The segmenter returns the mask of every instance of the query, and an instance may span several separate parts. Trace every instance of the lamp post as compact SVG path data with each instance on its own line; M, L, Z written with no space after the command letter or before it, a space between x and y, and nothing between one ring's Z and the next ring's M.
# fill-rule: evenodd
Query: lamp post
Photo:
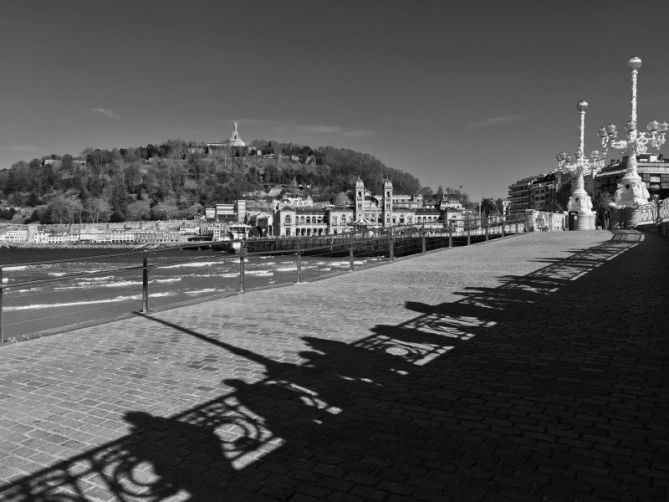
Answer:
M642 64L642 60L638 57L632 57L628 62L628 66L631 70L631 110L629 120L625 126L627 134L627 140L617 140L618 133L617 128L613 123L600 128L598 132L606 154L609 147L626 151L628 159L625 173L619 185L615 195L615 202L619 208L636 208L641 205L647 204L650 197L646 186L637 172L637 155L646 153L649 143L652 148L657 149L665 142L665 136L669 128L667 122L659 122L654 120L648 123L646 132L638 132L637 127L637 83L638 71ZM625 220L633 220L633 216Z
M599 168L599 152L595 151L591 154L593 162L584 157L584 143L585 115L589 104L584 100L580 100L577 104L577 108L580 118L580 125L579 144L578 149L575 154L576 158L575 163L573 156L569 155L565 152L560 152L556 157L558 164L558 169L561 173L567 171L576 175L576 186L573 190L568 203L568 212L578 212L578 219L576 220L574 230L591 230L595 229L595 214L592 210L592 202L585 189L584 175L592 173L593 177Z

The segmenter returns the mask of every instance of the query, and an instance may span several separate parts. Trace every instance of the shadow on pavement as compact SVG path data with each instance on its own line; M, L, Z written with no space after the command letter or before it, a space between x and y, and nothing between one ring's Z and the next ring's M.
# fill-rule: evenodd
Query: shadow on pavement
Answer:
M667 411L667 343L660 334L667 322L664 289L668 275L665 256L658 255L657 245L616 237L612 241L574 254L523 277L506 276L498 289L467 289L459 302L430 305L407 301L406 307L418 316L400 325L376 325L369 335L352 344L306 336L302 364L281 363L225 342L225 332L213 337L147 314L149 319L264 365L265 377L260 381L224 380L235 390L170 418L159 417L133 410L126 412L129 434L0 488L0 499L56 501L109 500L436 500L582 501L591 500L667 500L669 475Z

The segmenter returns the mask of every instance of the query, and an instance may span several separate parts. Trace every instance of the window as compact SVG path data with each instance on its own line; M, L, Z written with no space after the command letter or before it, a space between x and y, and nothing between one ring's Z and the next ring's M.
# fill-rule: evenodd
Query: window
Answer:
M290 215L286 215L285 218L285 225L291 225L292 221L291 222L291 217ZM287 235L289 235L288 233Z

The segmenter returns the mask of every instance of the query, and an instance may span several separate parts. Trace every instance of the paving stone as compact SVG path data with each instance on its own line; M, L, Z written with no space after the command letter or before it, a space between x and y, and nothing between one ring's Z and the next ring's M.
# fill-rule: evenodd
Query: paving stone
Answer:
M141 500L544 500L669 500L669 463L666 456L669 408L669 384L666 372L669 266L669 241L654 235L589 231L529 234L465 248L453 248L296 286L257 291L145 315L0 348L0 501L46 500L83 491L89 500L118 500L121 486Z

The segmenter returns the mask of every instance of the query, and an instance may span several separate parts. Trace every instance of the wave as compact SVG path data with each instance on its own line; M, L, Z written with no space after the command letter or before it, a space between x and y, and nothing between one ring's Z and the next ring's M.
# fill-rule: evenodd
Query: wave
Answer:
M178 282L182 280L182 277L174 277L174 278L154 279L151 280L150 283L165 283ZM196 276L199 277L210 277L213 275L205 275L203 276Z
M184 291L184 293L190 296L195 296L208 293L220 292L224 290L222 290L218 288L204 288L206 289Z
M261 277L269 277L274 275L274 271L258 270L252 270L250 271L245 271L246 275L251 275Z
M55 290L69 290L87 288L91 287L100 288L116 288L132 286L137 286L141 283L138 281L123 281L111 282L104 284L100 284L99 282L85 281L81 281L71 286L64 286L52 288Z
M45 304L36 304L17 306L6 306L4 310L7 311L14 311L31 310L53 308L61 308L88 305L111 303L117 303L127 301L134 301L142 299L142 294L137 295L119 296L105 299L91 300ZM160 297L173 296L175 293L167 292L162 293L155 293L150 296L153 298Z
M208 261L206 262L195 262L185 263L170 265L161 265L155 267L158 269L164 269L187 268L195 268L212 266L221 264L221 261Z
M27 266L6 266L8 267L3 267L3 271L7 272L8 271L23 271L27 269L29 267Z
M110 280L114 278L114 276L101 276L97 277L92 277L85 279L88 281L101 281Z

